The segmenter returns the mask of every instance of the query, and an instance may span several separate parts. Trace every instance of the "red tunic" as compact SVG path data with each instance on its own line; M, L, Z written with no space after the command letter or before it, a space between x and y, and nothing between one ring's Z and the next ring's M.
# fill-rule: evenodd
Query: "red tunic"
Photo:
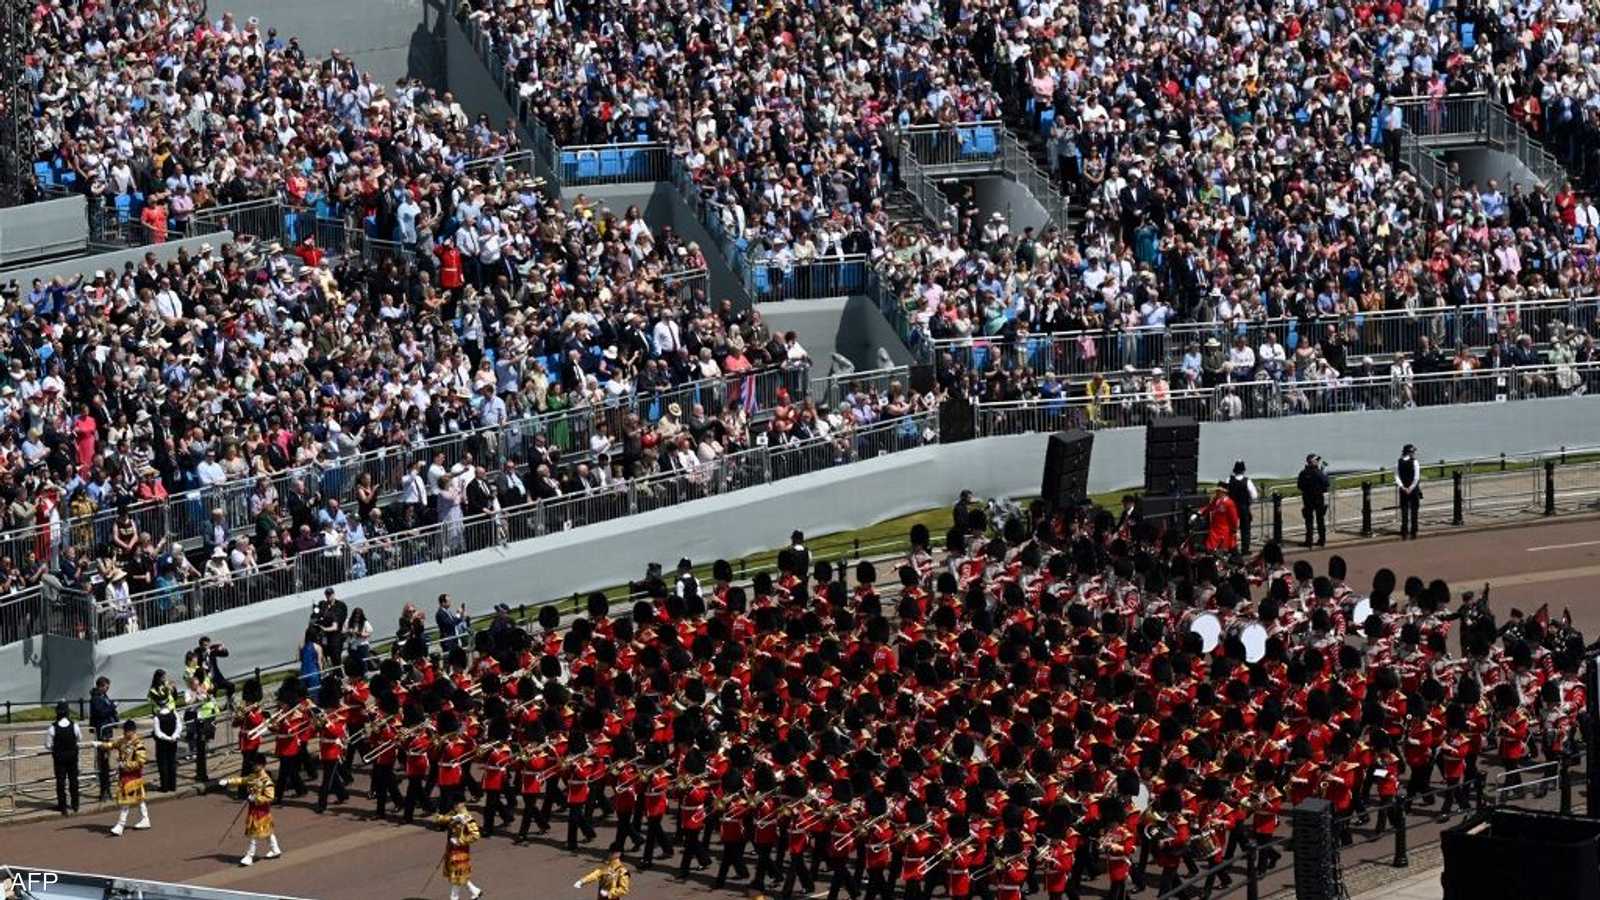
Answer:
M348 737L347 727L340 714L335 713L324 717L318 730L319 744L319 757L324 762L336 763L341 760Z
M482 787L485 792L501 792L506 785L508 767L512 759L512 754L504 744L496 743L485 753L482 780Z

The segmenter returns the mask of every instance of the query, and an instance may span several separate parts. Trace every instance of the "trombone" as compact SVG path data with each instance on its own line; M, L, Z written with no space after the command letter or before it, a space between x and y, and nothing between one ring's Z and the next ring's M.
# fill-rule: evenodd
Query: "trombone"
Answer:
M370 765L381 755L408 742L417 734L432 727L431 722L425 722L409 728L403 729L396 734L396 736L373 747L363 755L363 762Z
M966 838L953 844L949 844L924 859L919 865L918 872L920 877L924 878L939 865L967 847L975 841L975 836L970 835Z
M299 704L292 706L286 707L278 711L250 730L247 734L251 740L259 740L272 731L274 727L299 709Z
M890 814L886 813L868 820L852 828L834 839L832 846L835 853L843 853L845 849L845 843L851 838L869 831L880 822L890 818Z

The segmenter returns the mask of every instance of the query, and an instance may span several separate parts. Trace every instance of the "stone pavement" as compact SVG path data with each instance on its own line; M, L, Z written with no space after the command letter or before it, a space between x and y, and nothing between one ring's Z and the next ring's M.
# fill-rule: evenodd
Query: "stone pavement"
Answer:
M1353 900L1441 900L1443 893L1441 879L1443 868L1429 868L1405 879L1361 894L1353 895Z

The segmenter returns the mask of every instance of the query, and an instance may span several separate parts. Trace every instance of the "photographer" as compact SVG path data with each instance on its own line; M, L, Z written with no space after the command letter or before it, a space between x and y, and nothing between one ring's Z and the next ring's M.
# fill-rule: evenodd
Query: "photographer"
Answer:
M1301 495L1305 534L1304 547L1310 549L1313 545L1313 533L1315 530L1315 546L1324 546L1326 541L1327 496L1331 483L1325 471L1326 463L1321 457L1314 453L1306 456L1306 464L1297 477L1297 486Z
M449 594L441 593L438 598L438 608L434 619L439 632L441 652L448 654L460 645L460 638L471 625L464 602L453 609L451 609Z

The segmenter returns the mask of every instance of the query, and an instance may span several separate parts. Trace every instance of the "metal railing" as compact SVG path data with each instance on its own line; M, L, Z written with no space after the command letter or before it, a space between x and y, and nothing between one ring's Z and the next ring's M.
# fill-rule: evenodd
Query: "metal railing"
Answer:
M663 181L669 178L671 157L667 145L659 143L614 143L612 144L556 147L561 184L568 186Z
M1046 224L1053 225L1065 233L1070 227L1070 205L1051 176L1039 168L1036 160L1019 139L1008 128L1004 133L1005 169L1017 179L1044 208L1049 218L1049 223L1039 223L1042 231Z
M1600 447L1564 448L1558 452L1514 455L1424 465L1423 493L1419 506L1419 521L1432 526L1462 524L1467 517L1499 518L1530 513L1551 515L1600 509ZM1340 473L1329 496L1329 527L1344 533L1367 535L1399 531L1401 501L1390 470Z
M1210 387L1126 390L1111 380L1064 386L1062 395L1017 401L974 404L976 433L982 436L1054 431L1064 428L1111 428L1139 426L1164 415L1192 416L1200 421L1224 421L1329 413L1402 409L1430 406L1501 402L1600 393L1600 362L1433 373L1400 377L1393 374L1342 378L1328 381L1266 380L1221 383Z
M902 144L924 167L940 169L944 174L955 168L969 172L994 170L1004 167L1003 137L1005 125L997 119L944 124L913 125L898 129Z
M1401 158L1426 184L1453 191L1460 183L1428 148L1435 145L1487 144L1516 156L1549 191L1558 190L1568 180L1568 174L1561 162L1509 115L1503 106L1483 92L1438 97L1392 97L1386 102L1400 108L1403 121L1401 140Z
M356 542L312 549L276 563L219 577L201 577L134 594L122 600L108 600L103 585L90 589L51 585L1 606L19 608L4 621L16 621L20 639L41 632L90 639L135 632L381 573L623 517L845 465L938 442L937 413L923 413L885 421L825 438L759 447L710 460L695 460L675 469L627 480L580 494L549 499L471 517L451 519L400 532L366 536Z
M1487 125L1487 141L1521 160L1542 184L1552 193L1559 191L1566 183L1569 177L1568 171L1558 158L1508 114L1505 108L1497 102L1485 101Z
M110 545L119 519L126 513L137 534L166 535L185 541L207 537L212 525L219 522L230 534L252 527L267 497L283 501L302 483L307 493L347 505L356 502L362 476L369 476L382 504L399 495L405 475L419 463L428 464L441 454L445 466L472 463L496 470L514 457L525 460L540 436L572 462L590 457L590 438L603 427L620 437L629 415L637 415L643 424L655 424L676 404L685 418L698 407L714 417L736 402L747 414L759 418L777 404L780 390L786 390L792 403L805 399L811 386L802 371L773 367L623 395L602 406L584 406L521 417L498 426L481 427L406 444L386 446L265 475L253 475L216 485L175 492L166 499L104 509L54 525L31 526L0 533L0 556L22 561L30 555L52 564L67 547L78 547L86 560L92 548ZM696 279L687 271L679 283L691 290Z
M1423 186L1429 189L1439 189L1449 196L1460 187L1459 179L1446 162L1434 152L1423 145L1411 131L1402 129L1399 134L1400 163L1416 175Z
M1425 336L1441 349L1461 344L1480 349L1499 339L1526 333L1543 343L1559 324L1589 332L1600 317L1600 297L1589 296L1504 303L1380 311L1305 319L1282 317L1269 319L1178 323L1174 325L1033 334L1015 338L992 336L930 340L935 353L950 353L956 363L981 370L1004 354L1015 354L1015 360L1036 370L1066 375L1116 371L1129 364L1141 369L1178 363L1186 349L1198 349L1210 338L1227 345L1241 337L1252 351L1257 351L1271 333L1289 355L1303 342L1319 342L1332 329L1341 339L1348 359L1416 351Z
M1421 139L1444 137L1464 137L1476 141L1488 140L1489 123L1487 94L1481 92L1436 97L1419 96L1391 97L1386 102L1401 109L1404 128Z
M913 150L912 142L896 131L885 131L884 135L889 151L895 156L897 172L901 182L915 203L922 217L930 223L937 225L947 222L953 224L959 221L959 211L939 187Z
M868 257L860 254L814 258L809 261L785 261L764 250L751 249L742 267L748 292L755 302L771 302L787 300L835 298L865 293L867 287L870 264Z

